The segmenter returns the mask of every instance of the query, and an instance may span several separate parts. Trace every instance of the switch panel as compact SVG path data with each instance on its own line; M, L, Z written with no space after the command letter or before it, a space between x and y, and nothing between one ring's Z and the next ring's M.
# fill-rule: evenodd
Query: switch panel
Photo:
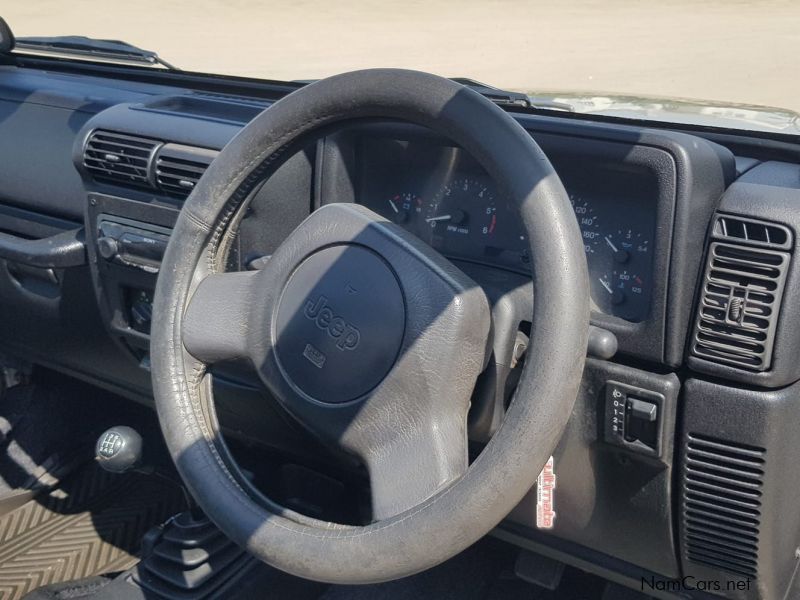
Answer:
M657 457L661 457L662 425L663 420L661 414L665 398L659 393L614 381L607 381L605 393L605 417L604 438L606 442L637 452Z

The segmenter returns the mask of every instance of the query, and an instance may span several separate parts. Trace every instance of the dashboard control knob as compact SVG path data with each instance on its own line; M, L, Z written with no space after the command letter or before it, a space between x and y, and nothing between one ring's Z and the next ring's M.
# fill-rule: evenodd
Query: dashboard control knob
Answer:
M104 259L109 260L115 257L119 250L119 242L113 237L104 236L97 239L97 244L98 252Z

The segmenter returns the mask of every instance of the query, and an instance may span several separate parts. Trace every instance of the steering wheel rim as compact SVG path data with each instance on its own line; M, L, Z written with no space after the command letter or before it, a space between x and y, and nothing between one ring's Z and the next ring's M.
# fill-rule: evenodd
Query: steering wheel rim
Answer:
M566 193L552 166L529 134L511 117L482 96L451 81L432 75L406 70L378 69L343 74L313 83L280 100L245 127L211 165L181 210L165 255L155 295L151 348L153 380L157 411L167 445L181 475L201 507L228 536L267 563L297 576L333 583L369 583L403 577L436 565L477 541L509 513L530 488L561 437L574 404L584 364L589 318L588 274L579 231ZM223 255L247 197L294 149L323 127L361 118L400 119L427 127L451 139L476 158L519 210L531 245L532 275L536 297L532 319L530 351L513 401L500 429L475 461L461 472L458 456L448 461L433 494L415 505L362 528L313 520L278 506L257 493L239 472L220 435L205 366L244 341L259 344L250 324L220 317L225 308L211 290ZM463 410L464 385L470 390L483 365L479 338L489 335L488 307L465 275L431 250L355 207L340 208L326 216L341 224L331 240L356 227L369 234L365 247L386 250L385 240L411 255L431 272L431 282L451 290L457 300L444 303L467 342L468 368L444 372L465 374L458 405ZM311 254L301 246L314 236L307 233L289 236L299 242L295 252L285 252L289 275ZM241 274L237 280L228 276L223 287L238 288L249 305L259 298ZM203 330L216 330L221 335L192 354L188 349ZM364 408L372 401L368 391L353 402ZM200 327L192 311L211 318ZM317 215L314 231L325 229ZM454 425L453 437L467 436ZM396 261L390 270L399 278ZM279 392L292 388L276 384ZM193 310L195 301L205 309Z

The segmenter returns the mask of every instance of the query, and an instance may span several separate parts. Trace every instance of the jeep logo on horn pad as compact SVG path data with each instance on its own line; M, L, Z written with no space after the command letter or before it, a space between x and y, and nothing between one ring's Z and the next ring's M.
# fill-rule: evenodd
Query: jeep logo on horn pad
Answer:
M406 312L404 297L396 277L386 261L375 252L362 246L343 244L320 249L306 258L293 270L284 287L274 315L272 334L276 360L284 377L306 397L325 403L343 403L363 397L384 379L399 356L405 330Z
M360 333L358 329L343 318L335 314L332 308L328 305L329 301L326 296L320 295L315 301L310 299L305 303L304 315L311 320L321 329L327 332L328 335L337 340L336 347L340 350L352 350L356 348L360 341Z

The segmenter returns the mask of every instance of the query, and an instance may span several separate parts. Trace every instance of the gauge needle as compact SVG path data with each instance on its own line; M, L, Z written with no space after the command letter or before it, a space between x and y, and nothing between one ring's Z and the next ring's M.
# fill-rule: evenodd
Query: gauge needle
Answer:
M425 221L430 223L431 222L449 220L453 217L450 215L440 215L442 216L432 217L426 218Z
M391 198L389 201L391 207L394 211L395 213L399 213L399 209L397 207L395 203Z
M606 242L614 252L618 252L618 250L617 248L612 242L607 235L605 238L604 238Z
M608 292L608 293L613 295L613 291L609 283L605 281L601 278L597 279L599 280L601 284Z

